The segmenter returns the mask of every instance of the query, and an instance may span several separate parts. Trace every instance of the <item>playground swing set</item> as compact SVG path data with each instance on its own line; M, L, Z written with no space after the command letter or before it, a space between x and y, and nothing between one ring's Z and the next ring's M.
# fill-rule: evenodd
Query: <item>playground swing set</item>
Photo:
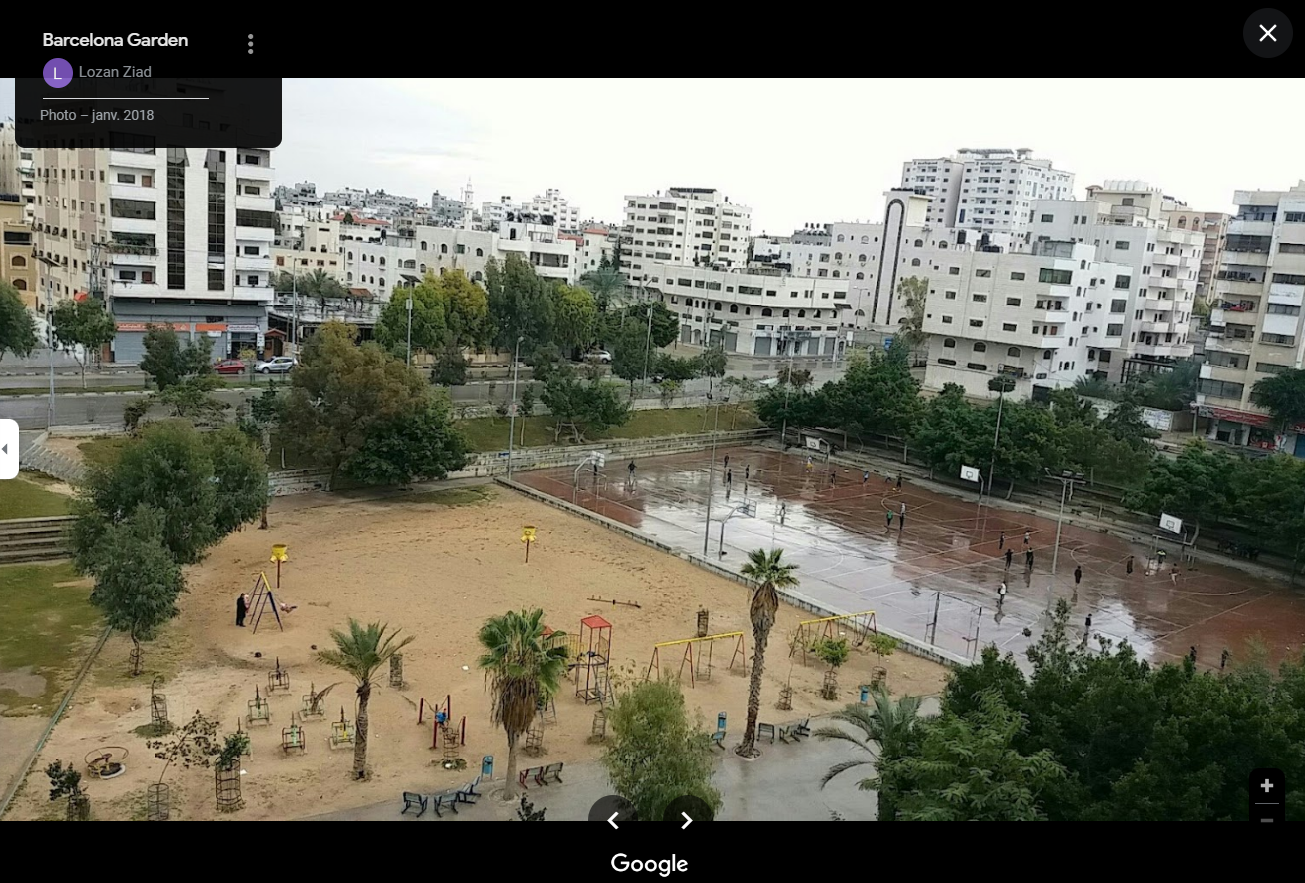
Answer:
M859 648L863 645L870 634L878 634L876 614L874 610L864 612L819 618L800 622L790 645L790 659L801 652L803 664L807 664L809 655L816 643L822 640L834 641L839 639L845 632L850 632L857 637L852 646Z
M432 733L431 750L440 749L442 740L444 761L452 761L458 758L461 748L466 742L467 720L465 715L455 725L451 712L451 693L440 705L421 698L419 704L419 713L418 724L422 726L428 717L432 721Z
M661 652L666 649L683 647L683 651L677 676L682 680L686 664L689 669L691 687L695 687L698 679L710 681L714 666L714 647L718 642L733 647L727 670L732 671L735 664L741 663L743 673L747 671L747 662L744 632L739 631L677 640L654 644L652 656L644 680L661 679Z

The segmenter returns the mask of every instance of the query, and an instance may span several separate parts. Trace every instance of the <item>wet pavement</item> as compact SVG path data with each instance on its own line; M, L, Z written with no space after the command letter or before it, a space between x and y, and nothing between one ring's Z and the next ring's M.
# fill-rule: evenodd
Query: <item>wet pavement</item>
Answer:
M518 481L627 525L648 536L737 570L752 549L779 547L798 568L801 593L842 614L875 610L879 624L965 658L974 658L981 647L994 643L1019 655L1041 633L1049 603L1062 597L1072 602L1071 625L1081 636L1091 615L1091 635L1130 642L1145 659L1173 661L1197 647L1199 665L1216 668L1225 647L1236 657L1245 654L1247 638L1261 641L1272 660L1299 653L1305 640L1305 603L1293 590L1202 557L1172 573L1176 549L1160 569L1151 550L1106 534L1069 525L1063 528L1055 578L1051 576L1056 521L945 496L876 472L864 482L862 472L829 465L761 448L717 449L713 473L711 451L637 461L634 482L628 480L627 463L610 460L596 478L587 466L516 474ZM1009 574L1000 544L1015 549ZM998 608L998 589L1004 578L1009 592ZM1025 568L1025 531L1034 566ZM1134 573L1127 573L1128 556L1134 556ZM710 536L705 535L710 504Z

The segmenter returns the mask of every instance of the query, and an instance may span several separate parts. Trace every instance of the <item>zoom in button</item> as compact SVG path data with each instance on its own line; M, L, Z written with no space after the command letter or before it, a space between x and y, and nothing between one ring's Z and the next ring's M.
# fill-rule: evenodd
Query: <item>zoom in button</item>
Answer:
M1270 59L1278 57L1285 53L1291 45L1293 34L1292 24L1285 14L1274 8L1264 8L1253 13L1246 21L1243 28L1243 37L1248 49L1255 55L1261 58Z

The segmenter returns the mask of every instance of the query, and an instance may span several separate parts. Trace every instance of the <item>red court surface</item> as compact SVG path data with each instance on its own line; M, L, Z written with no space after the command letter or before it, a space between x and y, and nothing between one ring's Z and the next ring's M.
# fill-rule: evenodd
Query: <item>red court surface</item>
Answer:
M1260 579L1201 556L1173 578L1174 549L1163 572L1155 572L1150 550L1096 531L1065 525L1056 576L1051 577L1056 521L986 506L922 489L907 480L898 492L895 477L838 468L831 483L831 466L760 448L717 449L714 474L711 451L638 461L632 482L625 461L608 460L596 477L589 466L517 473L520 482L630 526L646 536L703 556L710 474L714 476L707 556L734 570L741 566L750 549L778 547L799 567L800 593L841 614L875 610L880 624L968 659L991 642L1018 655L1042 631L1049 596L1072 601L1071 626L1081 634L1091 615L1091 634L1130 642L1142 656L1157 661L1178 659L1196 645L1199 665L1218 667L1222 649L1244 657L1247 637L1260 639L1274 660L1299 652L1305 637L1305 603L1284 585ZM1009 574L999 544L1001 532L1015 552ZM1024 533L1035 556L1031 573L1025 568ZM998 587L1005 577L1009 592L998 610ZM1135 556L1135 573L1126 573L1128 556ZM1075 567L1082 566L1082 583L1075 586ZM752 504L754 516L738 509L742 503ZM724 556L718 558L724 517ZM899 515L903 502L907 512L904 528Z

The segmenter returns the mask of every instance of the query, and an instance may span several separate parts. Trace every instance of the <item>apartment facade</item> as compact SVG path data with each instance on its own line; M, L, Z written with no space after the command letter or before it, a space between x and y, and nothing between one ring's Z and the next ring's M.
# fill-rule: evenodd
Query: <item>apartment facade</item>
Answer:
M663 194L626 197L625 223L622 231L621 268L633 286L649 280L656 265L742 267L746 265L751 233L751 208L731 202L717 190L708 188L672 188Z
M552 217L554 225L562 232L577 233L581 227L579 207L570 203L558 190L549 188L543 196L536 196L524 207L526 211L540 217L547 215Z
M1039 240L1083 243L1095 247L1097 260L1125 266L1128 272L1119 274L1119 281L1127 280L1127 287L1112 287L1107 306L1110 325L1122 325L1121 353L1106 365L1093 368L1105 378L1117 382L1138 374L1169 370L1175 360L1192 356L1191 319L1206 242L1204 232L1170 228L1165 208L1166 198L1159 190L1135 181L1107 181L1105 185L1088 187L1088 200L1034 201L1033 218L1024 237L1034 246Z
M16 195L23 206L23 217L30 224L35 218L36 191L35 186L35 151L29 148L21 148L17 145L14 122L0 121L0 195Z
M962 148L952 157L912 160L904 163L900 189L913 191L931 200L920 222L926 225L971 230L981 233L1021 235L1033 216L1032 202L1041 199L1073 199L1074 173L1055 169L1051 160L1036 158L1030 149L988 149Z
M1076 380L1110 362L1112 353L1122 345L1123 326L1105 310L1111 297L1126 284L1128 266L1097 261L1097 247L1079 242L1040 240L1027 252L995 252L964 245L941 252L924 268L930 286L922 330L930 336L924 386L937 390L947 383L960 384L970 396L989 397L988 382L998 375L1014 380L1013 396L1030 397L1035 387L1059 388L1073 385Z
M279 219L273 209L271 153L264 149L142 148L130 150L37 150L36 249L41 265L39 310L71 296L104 296L119 327L112 358L130 364L143 358L143 339L148 323L169 324L185 338L210 338L216 358L263 347L268 305L272 302L272 248Z
M1221 212L1206 212L1193 210L1184 204L1176 201L1165 210L1169 229L1199 231L1204 237L1204 246L1197 278L1196 302L1210 303L1213 298L1213 281L1220 264L1230 216Z
M1233 197L1238 209L1228 223L1227 236L1213 284L1213 298L1206 349L1197 396L1198 414L1209 418L1209 439L1269 450L1283 450L1305 457L1305 425L1286 433L1276 432L1266 411L1250 401L1255 382L1286 370L1301 368L1305 357L1305 333L1301 316L1305 301L1305 180L1286 191L1237 191Z
M37 264L33 242L33 232L26 216L26 205L14 194L0 194L0 280L8 283L16 289L25 306L30 310L36 311L38 290Z

